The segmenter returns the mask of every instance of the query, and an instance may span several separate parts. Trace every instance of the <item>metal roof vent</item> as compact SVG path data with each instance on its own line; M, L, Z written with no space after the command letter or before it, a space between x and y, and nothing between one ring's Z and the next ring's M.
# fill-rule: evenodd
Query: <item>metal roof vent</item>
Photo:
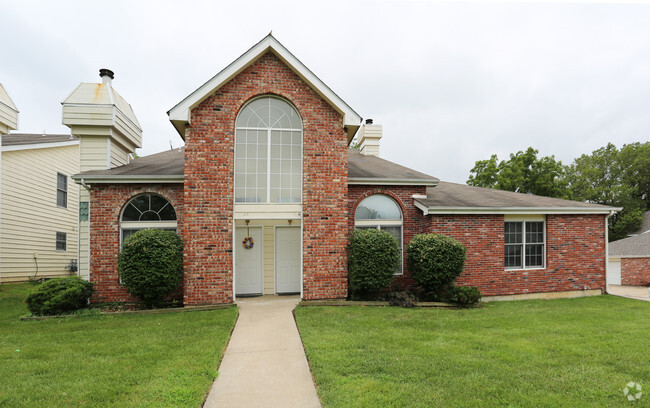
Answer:
M103 68L99 70L99 75L102 79L104 84L109 83L110 83L113 78L114 80L114 72L109 69Z

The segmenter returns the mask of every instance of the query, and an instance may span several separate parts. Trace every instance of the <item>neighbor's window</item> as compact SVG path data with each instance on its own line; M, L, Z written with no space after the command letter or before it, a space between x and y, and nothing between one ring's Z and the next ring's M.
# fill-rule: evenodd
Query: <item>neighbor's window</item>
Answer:
M63 232L56 232L56 250L59 251L66 251L67 249L67 234Z
M250 102L241 110L236 120L235 143L235 203L300 203L302 184L302 121L296 109L284 100L276 97L261 97Z
M543 221L509 221L505 223L505 240L504 263L506 268L543 268L545 264L545 230Z
M382 230L390 233L397 239L400 246L401 255L403 252L403 218L401 208L393 199L388 196L380 194L376 194L368 197L361 201L356 210L355 215L355 228L362 229L369 229L369 228ZM395 274L401 274L403 271L403 256L400 255L402 261Z
M61 173L57 173L57 206L60 207L67 208L67 196L68 192L67 181L67 176Z
M139 230L153 228L176 231L177 225L176 213L173 207L169 201L163 197L157 194L142 194L131 199L125 206L122 213L120 225L121 233L121 243L129 236Z

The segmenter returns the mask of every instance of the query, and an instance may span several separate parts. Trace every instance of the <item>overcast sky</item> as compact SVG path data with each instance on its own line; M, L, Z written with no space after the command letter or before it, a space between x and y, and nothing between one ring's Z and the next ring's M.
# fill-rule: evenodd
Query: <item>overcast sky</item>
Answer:
M308 2L246 1L211 2L183 1L0 1L0 23L3 35L0 57L0 81L19 109L19 132L70 133L61 123L61 102L82 82L100 82L97 69L105 67L115 71L114 88L131 104L143 129L143 147L137 153L147 155L184 144L167 118L167 111L273 30L273 35L357 112L383 126L381 157L449 181L465 182L474 163L496 153L501 158L532 146L567 163L610 142L617 145L650 139L650 5L646 2L444 2Z

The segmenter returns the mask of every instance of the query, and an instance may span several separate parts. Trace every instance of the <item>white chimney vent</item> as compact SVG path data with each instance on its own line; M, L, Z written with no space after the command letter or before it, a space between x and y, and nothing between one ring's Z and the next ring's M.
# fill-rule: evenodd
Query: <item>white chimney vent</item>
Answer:
M365 124L361 127L360 146L360 153L366 155L379 156L380 140L382 137L382 125L374 125L372 119L367 119Z
M103 68L99 70L99 75L102 79L102 83L105 84L110 84L112 80L113 78L114 80L114 72L109 69Z

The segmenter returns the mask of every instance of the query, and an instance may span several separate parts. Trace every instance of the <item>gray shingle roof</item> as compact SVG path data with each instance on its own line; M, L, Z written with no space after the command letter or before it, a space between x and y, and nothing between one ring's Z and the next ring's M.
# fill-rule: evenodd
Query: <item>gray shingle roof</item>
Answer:
M427 185L427 198L415 198L416 206L431 213L459 212L509 212L519 209L523 211L544 211L550 209L561 212L606 213L616 208L600 205L552 198L470 186L440 181L436 178L374 156L365 156L353 149L348 149L349 166L348 171L350 184ZM84 179L87 183L98 182L154 182L158 181L175 182L182 182L184 171L184 147L136 159L129 164L111 169L87 171L72 177L77 180Z
M650 256L650 231L639 235L626 238L609 243L609 248L608 250L609 256Z
M376 182L382 179L384 184L402 184L407 183L413 185L435 185L439 179L375 156L364 155L354 149L348 149L348 176L351 184L371 184L372 181Z
M444 211L448 209L482 209L496 211L500 209L561 209L577 211L589 211L606 212L615 209L607 206L540 196L512 192L464 185L446 182L441 182L436 186L427 189L427 198L417 198L416 202L423 206L435 211Z
M11 134L2 136L2 146L13 146L44 143L54 143L78 140L78 137L68 134L52 134L48 135L38 134L33 134L11 133Z

